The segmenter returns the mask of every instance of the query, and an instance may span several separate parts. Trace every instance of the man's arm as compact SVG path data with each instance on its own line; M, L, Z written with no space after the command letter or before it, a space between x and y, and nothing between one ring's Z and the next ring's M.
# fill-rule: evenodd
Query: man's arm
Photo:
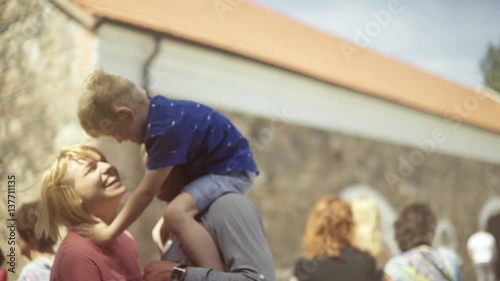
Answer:
M191 266L187 268L185 281L275 281L274 263L266 240L262 222L259 212L248 198L238 194L228 194L216 200L202 216L201 222L215 240L223 259L225 272L221 272L211 269ZM170 281L170 275L174 267L180 263L188 263L187 257L180 247L179 243L176 239L171 246L162 257L163 261L153 261L145 269L145 281Z

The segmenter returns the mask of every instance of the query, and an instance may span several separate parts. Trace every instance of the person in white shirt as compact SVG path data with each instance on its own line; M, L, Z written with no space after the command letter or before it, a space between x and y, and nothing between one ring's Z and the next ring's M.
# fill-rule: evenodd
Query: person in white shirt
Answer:
M495 239L493 235L483 230L479 230L479 231L473 234L468 240L467 245L469 256L473 263L475 268L476 276L476 281L495 281L496 279L494 270L493 265L496 258L496 243Z
M49 281L52 266L54 259L54 246L56 242L54 239L47 237L36 237L34 227L39 218L40 210L40 205L39 201L29 202L24 204L16 211L17 227L16 243L20 250L21 254L29 259L30 261L22 270L17 280L18 281Z

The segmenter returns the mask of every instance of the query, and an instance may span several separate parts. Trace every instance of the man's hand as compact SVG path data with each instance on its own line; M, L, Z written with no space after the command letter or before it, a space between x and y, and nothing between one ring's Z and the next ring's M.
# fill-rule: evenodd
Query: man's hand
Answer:
M180 264L176 262L171 260L164 261L154 261L147 265L144 270L143 281L171 281L170 277L172 272L175 267Z
M110 227L101 220L94 217L97 223L92 225L85 224L79 225L76 227L70 229L76 232L80 235L88 238L92 242L97 245L105 245L112 241L112 233Z

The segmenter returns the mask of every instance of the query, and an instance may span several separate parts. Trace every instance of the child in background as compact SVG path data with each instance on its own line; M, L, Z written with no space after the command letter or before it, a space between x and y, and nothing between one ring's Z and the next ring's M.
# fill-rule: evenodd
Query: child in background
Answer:
M17 230L16 242L20 251L23 256L27 257L30 261L22 270L17 281L49 281L55 253L54 248L56 241L49 237L37 237L35 234L35 225L39 218L41 205L37 200L23 205L16 211L17 225Z
M222 271L222 262L216 245L211 236L194 218L218 198L227 193L247 194L258 171L248 141L227 118L210 107L191 101L170 99L160 96L148 98L145 91L123 77L108 74L99 68L91 74L85 84L84 92L78 104L78 115L81 125L88 134L94 137L109 136L120 142L128 140L139 144L144 143L148 154L146 174L116 218L109 226L101 223L83 233L97 243L107 242L116 237L135 221L161 189L164 183L175 165L185 165L188 175L195 180L185 186L182 192L171 201L166 208L163 216L162 237L168 232L175 234L181 242L185 251L194 263L202 267L209 267ZM107 189L113 189L113 182L106 182Z

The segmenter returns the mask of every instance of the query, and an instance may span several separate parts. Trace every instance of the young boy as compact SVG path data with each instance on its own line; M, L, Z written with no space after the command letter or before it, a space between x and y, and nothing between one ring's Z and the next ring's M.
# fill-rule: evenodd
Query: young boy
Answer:
M217 247L209 233L193 218L223 194L236 192L247 194L258 171L248 142L229 120L217 111L204 105L190 101L169 99L162 96L148 98L144 90L125 78L105 73L102 69L98 69L91 74L85 83L84 92L78 104L78 115L81 125L88 134L94 137L109 136L120 142L128 140L139 144L144 142L147 153L147 171L141 182L112 223L108 226L102 223L96 225L90 230L89 237L97 243L107 242L116 237L135 221L161 189L168 176L173 166L184 165L190 178L195 179L185 186L180 194L173 199L165 209L162 233L169 231L176 235L181 242L185 251L194 263L202 267L210 267L222 272L223 268Z

